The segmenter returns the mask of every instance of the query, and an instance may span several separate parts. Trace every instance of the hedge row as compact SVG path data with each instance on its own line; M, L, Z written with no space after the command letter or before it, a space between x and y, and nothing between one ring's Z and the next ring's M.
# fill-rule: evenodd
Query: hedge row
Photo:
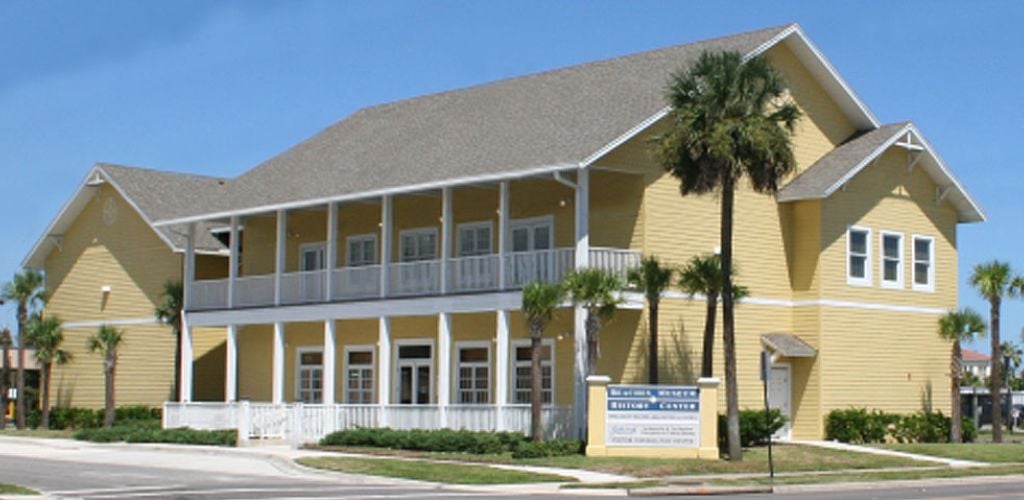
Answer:
M535 443L527 440L523 434L514 432L483 432L445 429L433 430L396 430L388 428L357 428L332 433L322 439L320 445L331 446L367 447L434 452L479 454L494 454L511 453L514 458L531 458L580 454L582 449L582 442L574 440L555 440Z
M771 409L767 420L765 416L765 410L740 410L740 425L741 445L745 447L758 446L767 444L769 437L782 428L786 422L786 417L777 409ZM718 436L718 443L721 450L727 449L727 415L719 415Z
M852 443L879 443L889 441L895 441L901 443L938 443L949 442L951 419L940 412L919 412L911 414L896 414L862 408L835 409L825 417L826 439ZM964 418L962 422L962 437L964 442L973 442L978 435L972 420Z
M159 422L147 421L135 421L116 425L109 428L90 428L79 430L72 436L79 440L102 443L117 442L142 443L164 443L231 447L236 445L237 435L236 430L196 430L187 428L161 429Z
M95 409L68 407L55 407L50 409L50 429L60 430L67 429L89 429L102 427L104 415L104 409L93 410ZM144 421L160 421L162 417L162 411L159 407L136 406L125 406L115 408L115 422ZM41 413L37 408L27 414L27 423L29 427L36 428L41 424Z

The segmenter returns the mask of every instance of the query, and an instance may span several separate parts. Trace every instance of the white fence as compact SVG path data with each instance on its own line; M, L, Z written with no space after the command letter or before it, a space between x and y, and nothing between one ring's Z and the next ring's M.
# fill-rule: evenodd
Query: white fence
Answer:
M163 428L189 427L195 429L238 429L240 439L283 439L296 444L316 441L334 431L362 427L388 427L398 429L437 429L444 428L480 431L517 431L528 435L530 428L530 409L528 405L453 405L445 407L434 405L322 405L252 403L167 403L163 407ZM572 420L571 407L545 407L542 412L546 438L570 438Z

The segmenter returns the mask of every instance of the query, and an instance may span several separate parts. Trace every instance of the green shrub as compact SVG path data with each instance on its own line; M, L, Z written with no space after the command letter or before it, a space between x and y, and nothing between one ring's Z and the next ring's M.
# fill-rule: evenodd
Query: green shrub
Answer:
M898 415L888 414L878 410L868 410L864 408L833 409L827 416L825 423L826 439L849 443L880 443L885 441L886 436L890 434L890 427L894 425L899 418Z
M968 418L963 418L962 421L961 433L962 441L966 443L974 442L977 438L977 429L974 423L974 421Z
M495 454L512 451L524 441L525 437L521 433L498 432L481 432L445 429L433 430L396 430L388 428L357 428L335 432L325 437L319 443L324 446L372 447L420 451L481 454Z
M142 420L151 420L160 421L162 418L162 409L158 407L140 406L127 406L115 408L115 422ZM101 422L103 410L98 410L100 417Z
M115 442L146 443L162 443L219 446L235 446L238 433L234 430L198 430L186 428L166 429L161 429L159 422L151 420L136 420L116 425L109 428L93 428L80 430L74 433L73 437L79 440L102 443Z
M519 442L513 450L512 457L517 459L530 458L537 458L578 455L583 453L583 441L575 440L556 439L556 440L536 442L530 441L525 441Z
M893 427L891 435L898 443L936 443L949 442L951 419L945 416L940 412L919 412L914 414L902 415Z
M766 421L765 410L757 410L745 409L740 411L740 432L741 446L746 447L757 446L766 444L771 436L785 425L786 419L777 408L769 411L770 422ZM726 415L719 415L718 436L719 449L727 449L728 424Z
M94 409L70 407L52 407L50 413L50 429L60 430L69 429L81 430L101 427L103 423L104 409ZM115 422L138 421L154 421L158 423L161 419L162 411L159 407L136 406L115 407ZM37 428L41 423L41 413L37 408L26 415L29 427Z

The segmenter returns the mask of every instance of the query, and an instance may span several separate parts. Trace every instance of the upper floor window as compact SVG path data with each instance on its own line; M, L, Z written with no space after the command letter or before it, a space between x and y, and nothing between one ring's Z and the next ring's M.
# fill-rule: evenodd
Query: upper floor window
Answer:
M410 262L436 259L437 255L437 228L419 228L415 229L404 230L400 234L400 257L402 262Z
M377 236L374 234L353 235L346 239L347 245L347 265L353 267L373 265L377 264Z
M492 254L492 225L490 221L482 222L465 223L458 226L458 255L462 257L485 255Z
M913 236L913 287L916 290L931 291L934 289L934 238L925 236Z
M902 288L904 283L903 274L903 264L902 260L903 252L903 234L897 233L882 231L881 236L881 283L882 287L891 288Z
M869 229L856 227L849 227L847 235L847 269L848 283L852 285L868 286L871 284L870 245L870 237L871 233Z

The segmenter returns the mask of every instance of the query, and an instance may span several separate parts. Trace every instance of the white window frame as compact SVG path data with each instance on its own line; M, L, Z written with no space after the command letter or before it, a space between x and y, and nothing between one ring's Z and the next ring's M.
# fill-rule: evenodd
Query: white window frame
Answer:
M452 359L453 366L452 371L455 375L452 379L453 386L450 394L452 394L452 404L459 405L473 405L490 404L493 399L494 374L493 365L493 352L490 341L456 341L454 355ZM487 371L487 376L486 401L483 403L463 403L460 396L461 386L461 368L465 366L476 368L483 366ZM481 348L485 349L487 353L486 361L480 362L469 362L463 363L461 360L461 350L466 349L478 349Z
M428 262L438 259L439 251L438 247L439 243L438 234L439 234L437 226L429 226L425 227L405 229L399 232L399 262ZM423 234L430 234L434 236L435 245L434 250L433 257L428 259L420 259L412 261L405 261L405 251L404 253L406 236L413 236Z
M514 404L522 404L520 403L515 403L516 399L517 385L516 369L519 364L524 363L528 368L530 365L530 361L522 362L516 360L516 351L518 347L531 347L531 339L516 339L511 342L509 369L509 395ZM551 353L551 357L549 362L551 367L551 403L543 403L544 406L552 407L556 405L557 391L557 355L555 339L549 338L544 338L541 345L549 347ZM546 362L542 359L542 368Z
M297 347L295 351L295 365L294 370L295 374L294 383L295 387L294 398L296 402L302 402L306 404L323 404L323 384L325 375L323 359L324 351L323 346L305 346L303 347ZM301 373L303 365L301 362L302 355L310 353L319 353L321 356L321 364L319 365L321 376L320 403L312 402L306 402L301 399ZM309 365L313 367L318 365Z
M509 222L506 236L508 243L509 253L515 253L513 250L513 231L518 228L539 226L543 225L547 226L549 233L550 248L546 250L553 250L556 248L555 237L554 215L549 214L540 216L526 218L512 219ZM533 252L539 250L532 249L528 252ZM530 238L533 238L531 234Z
M872 232L870 228L859 226L848 226L846 233L846 268L847 284L855 286L872 286ZM851 264L852 250L852 232L866 232L865 244L866 248L865 261L865 275L862 279L851 275L852 268Z
M377 265L379 262L379 256L378 235L375 233L367 233L363 234L359 234L346 237L346 259L345 263L347 267L361 267ZM362 263L357 266L354 266L352 262L352 250L351 245L355 242L365 242L367 241L371 241L374 249L371 253L372 257L371 263Z
M375 404L377 399L378 371L376 350L374 345L370 344L364 344L362 345L348 345L344 347L343 360L343 383L342 388L344 404L358 404L351 401L349 395L349 371L353 366L362 369L369 367L373 378L373 383L370 390L371 398L371 404ZM363 364L351 365L349 362L349 355L354 352L369 352L371 356L371 360L369 365Z
M421 346L426 345L431 347L429 362L430 370L428 400L424 405L433 405L437 398L436 389L437 365L437 349L435 339L431 338L411 338L409 339L400 339L392 341L392 364L391 382L392 404L398 405L400 397L400 375L401 367L399 363L402 358L399 357L401 347L412 346ZM418 406L411 404L407 406Z
M301 244L300 243L298 255L298 264L297 269L302 272L322 271L326 266L327 259L326 250L326 242L320 241L318 242L312 242ZM319 251L322 255L321 267L319 269L305 270L303 268L305 254L310 251Z
M881 230L879 236L879 262L880 282L881 288L900 289L904 288L905 278L905 274L904 270L905 266L904 258L905 254L905 249L904 245L905 237L903 233L894 231ZM890 258L885 255L885 237L898 237L897 256L897 276L895 280L887 280L885 274L885 263Z
M912 243L911 253L912 255L912 266L911 281L913 290L925 292L934 292L935 288L936 248L934 237L924 235L914 234L911 239ZM916 267L919 262L917 258L916 247L917 240L924 240L929 242L929 254L928 285L919 285L916 280Z
M488 220L486 221L476 221L457 224L456 229L456 255L459 257L476 257L494 254L494 236L493 221ZM464 229L473 230L481 229L486 227L489 235L487 252L485 253L468 256L462 253L462 232Z

